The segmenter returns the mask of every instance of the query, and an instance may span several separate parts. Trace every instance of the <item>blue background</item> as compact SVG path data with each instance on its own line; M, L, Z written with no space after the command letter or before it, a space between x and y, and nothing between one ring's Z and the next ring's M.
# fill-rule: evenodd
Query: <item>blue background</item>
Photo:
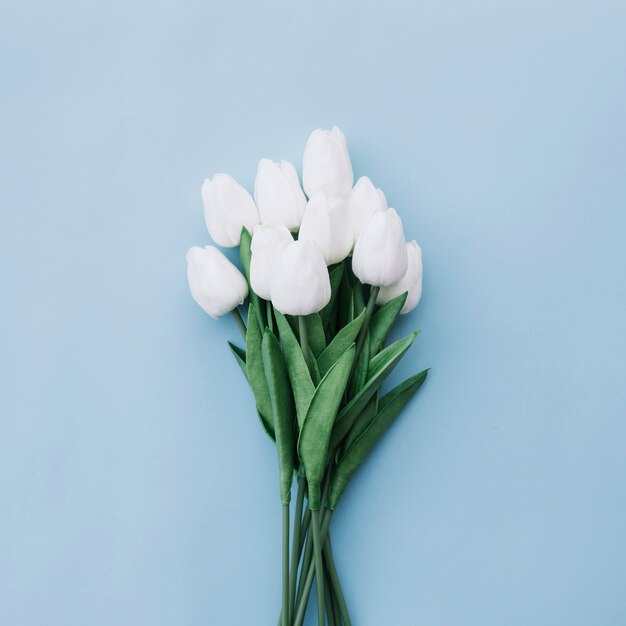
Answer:
M351 485L333 524L336 554L356 626L618 625L626 623L626 87L625 3L616 2L370 2L30 2L5 0L0 9L0 263L0 623L9 626L169 626L275 624L279 602L279 507L275 451L257 425L250 394L224 340L239 337L230 317L214 323L190 299L183 258L189 245L208 243L199 196L202 177L226 170L250 188L259 157L288 158L300 167L302 148L311 129L339 124L348 137L356 175L369 174L403 216L407 236L419 240L425 253L425 284L422 304L397 328L398 335L419 326L424 331L395 379L432 365L427 384Z

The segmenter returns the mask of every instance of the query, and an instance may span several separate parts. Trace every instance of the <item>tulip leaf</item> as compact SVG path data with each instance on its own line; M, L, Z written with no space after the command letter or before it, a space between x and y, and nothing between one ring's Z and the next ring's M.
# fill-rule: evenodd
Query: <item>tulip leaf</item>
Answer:
M341 329L318 358L318 364L320 375L323 377L330 368L341 356L351 344L355 342L363 322L365 314L363 313L346 326Z
M271 419L272 409L269 391L265 373L262 352L262 331L256 313L254 303L249 305L247 334L246 338L246 367L248 380L254 395L258 412L265 430L271 438L275 438L273 423Z
M294 435L295 409L285 360L277 339L271 331L265 330L262 341L262 355L270 396L273 415L273 422L278 453L280 478L280 496L283 504L289 504L291 497L291 488L293 479L294 463Z
M322 321L325 327L328 331L327 337L330 339L336 333L335 323L336 319L337 301L337 296L339 288L344 272L344 263L342 262L330 267L329 268L329 276L331 288L331 296L329 302L321 312Z
M332 479L327 505L332 511L336 508L338 501L354 473L362 463L379 440L410 399L423 383L427 375L428 369L409 379L397 387L384 397L379 404L379 409L377 415L365 429L353 442L338 461L337 467Z
M370 379L387 366L389 362L395 359L398 352L408 342L407 349L413 342L420 332L419 330L408 336L397 341L385 348L370 360L367 378Z
M264 329L266 324L265 313L266 308L265 303L252 289L250 281L251 248L252 234L244 227L242 227L240 238L240 258L244 272L248 285L250 303L254 305L255 309L261 328Z
M353 288L352 292L353 304L354 315L357 316L365 309L365 305L363 293L363 285L358 280Z
M355 347L353 343L329 370L321 381L312 398L300 435L298 443L298 454L304 466L309 490L309 505L312 510L318 510L321 502L320 483L324 469L328 446L333 424L343 396L354 357Z
M372 317L369 324L370 340L370 351L371 355L376 355L382 347L392 325L399 314L407 298L408 292L404 292L383 305Z
M416 332L392 344L371 361L367 380L364 386L355 397L351 399L338 415L333 429L330 447L337 448L369 401L379 389L412 344L418 332ZM376 370L372 371L371 365L374 360L383 357Z
M364 386L367 378L370 359L369 336L369 331L366 331L365 337L360 354L357 360L349 387L349 398L354 397Z
M248 379L246 364L246 352L242 349L232 343L228 340L228 344L234 356L246 379Z
M305 323L306 323L309 347L315 358L317 358L326 347L326 338L321 318L318 312L305 316Z
M303 353L300 345L286 317L278 311L275 311L277 324L280 336L280 343L286 360L288 373L295 400L298 424L302 428L315 388Z
M378 407L379 403L377 394L374 394L354 422L354 423L347 434L341 448L339 456L343 456L345 452L364 431L375 417L378 411Z
M352 287L348 276L349 272L348 265L346 265L346 270L343 275L340 285L337 297L338 311L338 328L343 328L354 319L354 303L352 295Z

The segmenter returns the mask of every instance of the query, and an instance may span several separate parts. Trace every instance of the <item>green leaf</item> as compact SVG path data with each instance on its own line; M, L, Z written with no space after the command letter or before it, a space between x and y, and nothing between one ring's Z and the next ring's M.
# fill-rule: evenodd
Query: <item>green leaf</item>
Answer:
M319 356L326 347L326 338L321 318L318 312L305 316L305 321L307 329L309 347L315 358Z
M248 378L247 370L246 365L246 353L245 351L229 341L228 340L228 344L238 364L247 380Z
M286 360L288 373L294 395L299 428L302 428L315 388L303 353L300 345L286 317L278 311L275 311L276 319L280 335L280 343Z
M266 308L264 299L263 302L256 293L252 290L250 279L251 247L252 236L250 232L243 226L240 237L240 258L244 272L248 285L250 303L254 305L259 323L263 330L266 325L265 310Z
M353 288L352 294L353 300L353 305L354 315L357 316L365 309L365 305L363 293L363 285L358 280Z
M427 370L409 379L396 388L386 396L387 400L380 406L378 413L361 435L357 437L339 460L331 484L327 506L333 511L336 507L338 501L354 473L363 462L369 453L404 407L409 400L422 384L426 378L428 370Z
M350 345L355 342L366 314L362 313L345 327L340 330L328 346L318 358L318 365L321 376L324 376L330 368L341 356Z
M368 332L367 330L365 337L350 383L349 390L349 398L353 397L363 388L366 383L370 359L369 338Z
M335 333L334 323L336 320L336 308L338 290L344 273L344 263L342 262L329 267L329 276L331 288L331 295L329 303L324 308L321 313L322 321L325 327L330 333L326 336L330 339Z
M342 449L338 456L342 457L344 453L364 431L375 417L378 412L379 403L377 394L375 393L358 416L347 434L341 447Z
M351 345L341 358L331 367L318 386L312 399L300 435L298 443L298 454L304 466L309 490L309 505L312 510L319 509L321 499L320 484L324 468L332 426L344 393L355 352L355 346Z
M338 328L342 328L352 321L354 318L354 303L352 295L352 286L350 283L348 275L349 273L348 267L346 264L346 270L343 275L340 285L337 297L338 303Z
M274 428L278 453L280 480L280 496L283 504L289 504L291 497L291 487L293 479L294 463L294 434L295 410L292 392L289 381L285 360L277 339L271 331L265 330L262 341L262 354L272 407Z
M372 358L369 365L368 375L368 379L370 379L387 366L390 361L394 359L399 350L403 349L402 347L408 343L407 348L411 345L420 332L419 330L410 335L395 342L381 351Z
M254 304L250 303L248 317L248 324L246 336L246 367L248 380L254 395L258 412L264 429L271 438L275 439L272 417L272 407L264 367L262 352L262 333Z
M369 324L370 338L370 351L371 355L376 355L383 346L390 329L405 303L408 292L404 292L383 305L372 317Z
M367 380L364 386L359 392L342 410L338 416L333 429L331 440L331 448L337 448L364 408L383 383L412 344L418 333L416 332L395 342L370 361L370 367ZM375 359L379 359L376 370L372 371L371 365Z

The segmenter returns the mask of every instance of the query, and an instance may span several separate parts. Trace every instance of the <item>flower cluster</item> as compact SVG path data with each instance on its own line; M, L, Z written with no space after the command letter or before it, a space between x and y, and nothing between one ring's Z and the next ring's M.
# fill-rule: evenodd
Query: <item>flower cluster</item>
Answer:
M417 337L417 331L386 346L386 339L397 317L416 308L422 293L422 251L415 241L406 242L401 218L367 176L355 183L345 137L337 127L329 131L315 129L306 143L303 161L302 186L292 163L260 160L252 195L226 173L203 181L202 197L207 228L216 245L239 248L243 273L215 246L193 247L187 252L187 273L193 299L214 319L231 311L244 337L245 348L228 343L253 393L260 423L278 451L279 489L283 513L282 591L281 626L302 626L314 578L316 582L318 626L351 626L350 618L331 550L329 525L332 514L355 471L426 379L426 369L382 394L382 386ZM297 494L291 543L291 488L296 476ZM249 304L245 321L238 308L248 297Z
M421 249L415 241L405 244L402 222L394 208L388 208L385 194L364 175L353 186L353 173L345 136L336 126L330 131L315 129L306 143L303 161L303 192L295 167L287 161L276 162L260 159L254 186L254 197L228 174L217 174L203 183L202 194L206 224L211 237L219 246L234 247L240 244L242 228L252 233L250 276L250 284L253 291L285 315L307 315L321 311L329 302L331 295L330 277L327 267L337 264L352 255L352 270L361 283L378 287L376 303L381 306L401 293L409 292L401 313L408 313L418 304L422 289L422 264ZM238 269L215 247L192 247L187 256L189 281L193 298L211 317L218 317L232 310L248 296L244 277L233 278Z

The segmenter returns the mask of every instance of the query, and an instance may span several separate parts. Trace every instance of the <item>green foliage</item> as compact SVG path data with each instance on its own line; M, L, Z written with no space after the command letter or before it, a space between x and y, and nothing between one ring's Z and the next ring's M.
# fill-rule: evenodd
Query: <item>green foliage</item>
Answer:
M369 324L370 342L370 351L372 355L376 355L382 347L392 325L399 314L407 298L408 292L404 292L383 305L372 317Z
M417 334L417 332L395 342L371 360L366 383L342 410L338 416L333 429L331 440L331 449L337 448L356 420L361 412L383 383L412 344Z
M262 352L262 342L263 334L256 313L254 303L249 306L246 340L246 365L247 377L255 398L257 409L264 429L271 438L275 438L272 416L272 409L269 391L265 374Z
M250 303L254 305L255 310L261 329L264 329L266 324L265 311L265 300L263 300L252 290L250 280L251 246L252 234L243 226L240 237L240 258L244 272L248 285Z
M280 477L280 494L282 503L287 505L290 501L291 487L293 478L294 462L294 436L295 408L285 360L277 339L271 331L265 330L262 341L262 355L272 408L274 428L278 453Z
M318 312L307 316L306 316L305 321L307 328L309 346L313 355L316 359L323 352L326 347L326 338L321 317Z
M363 312L362 314L340 330L327 347L320 355L317 361L320 374L323 377L330 368L345 352L350 345L355 342L362 325L365 316Z
M302 428L315 388L303 352L290 324L285 316L278 311L274 311L280 336L280 342L286 361L288 373L294 395L299 428Z
M409 379L397 387L384 397L379 404L379 410L375 417L353 441L338 461L336 470L332 479L327 505L332 511L336 508L338 501L354 473L367 457L370 452L413 395L420 387L426 378L428 369Z
M246 352L231 342L229 340L228 342L229 347L238 364L247 380L248 380L248 377L246 365Z
M298 450L299 456L304 466L309 490L309 505L312 510L318 510L321 502L320 483L324 470L330 436L334 420L340 405L345 389L355 353L355 346L351 345L342 356L327 372L316 389L307 412L306 418L302 427L298 443Z

